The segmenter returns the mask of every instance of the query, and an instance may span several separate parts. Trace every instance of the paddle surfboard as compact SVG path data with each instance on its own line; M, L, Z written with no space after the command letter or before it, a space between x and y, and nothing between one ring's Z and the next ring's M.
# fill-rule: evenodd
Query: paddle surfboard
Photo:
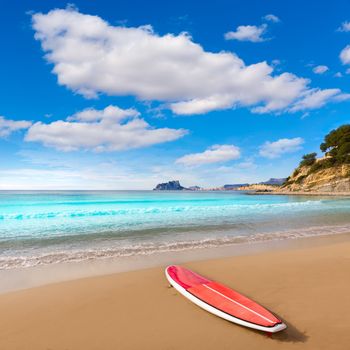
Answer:
M278 332L286 328L286 325L277 317L265 308L257 303L234 290L221 284L203 277L188 269L178 266L173 265L166 268L165 273L170 284L180 293L195 304L209 312L226 320L243 326L270 333Z

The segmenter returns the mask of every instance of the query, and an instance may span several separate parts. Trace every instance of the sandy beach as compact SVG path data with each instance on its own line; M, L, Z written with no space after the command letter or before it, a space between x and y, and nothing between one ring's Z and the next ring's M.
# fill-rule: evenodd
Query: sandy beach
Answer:
M0 295L0 349L15 349L156 349L320 349L348 349L350 338L349 330L350 318L350 283L349 279L350 263L350 237L345 236L341 239L334 237L321 244L262 252L249 255L186 263L187 267L223 283L251 297L280 316L288 324L288 329L269 338L264 334L232 324L207 313L180 296L173 288L169 288L163 273L164 266L154 268L63 282L4 294Z

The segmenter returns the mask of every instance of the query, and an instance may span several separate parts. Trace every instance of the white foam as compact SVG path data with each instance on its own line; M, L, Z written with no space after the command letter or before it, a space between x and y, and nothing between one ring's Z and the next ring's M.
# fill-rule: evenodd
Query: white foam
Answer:
M13 256L9 255L0 257L0 269L8 269L30 267L68 262L72 262L119 257L124 257L150 255L157 253L182 251L196 249L226 246L243 243L250 243L266 241L290 239L347 233L350 232L350 225L345 225L341 226L316 226L300 229L294 229L282 231L247 235L235 235L217 238L217 237L193 240L185 240L173 242L157 242L143 243L106 248L77 250L69 250L49 252L36 255L31 255Z

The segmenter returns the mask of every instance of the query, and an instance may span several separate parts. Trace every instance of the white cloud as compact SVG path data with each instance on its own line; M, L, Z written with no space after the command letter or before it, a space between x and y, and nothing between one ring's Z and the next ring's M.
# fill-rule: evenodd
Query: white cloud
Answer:
M276 15L270 14L268 14L262 18L267 21L269 21L275 23L277 23L281 21Z
M267 40L262 36L266 33L267 25L263 24L259 26L251 25L242 25L237 27L236 31L232 31L225 33L225 39L228 40L251 41L249 42L261 42Z
M142 100L163 102L176 114L199 114L217 110L243 106L258 107L252 110L262 113L288 111L311 90L308 86L309 81L290 73L274 74L273 67L264 62L247 65L234 53L226 52L215 53L206 51L198 44L194 43L189 35L184 33L178 35L168 34L161 36L155 33L151 26L133 27L112 26L97 16L85 15L73 9L55 9L46 14L39 13L32 15L35 38L40 41L47 60L54 65L53 72L57 75L59 83L86 97L97 97L100 92L113 96L132 95ZM264 30L266 24L257 28ZM261 38L258 33L255 39Z
M338 29L338 31L343 32L349 32L350 30L350 22L346 21L345 22L344 21Z
M318 89L315 89L308 92L303 99L298 102L291 108L291 112L295 112L299 111L315 109L319 108L323 106L330 101L334 101L335 102L344 100L349 99L348 94L342 94L339 89L326 89L322 90Z
M240 150L237 146L231 145L214 145L209 148L205 151L201 153L188 154L176 160L176 164L182 164L188 166L199 166L199 165L215 163L226 162L230 160L238 159L240 156Z
M340 60L341 60L343 64L350 64L350 45L348 45L341 51L340 56Z
M269 158L272 159L280 157L283 154L288 153L292 153L301 149L301 145L305 142L302 138L298 137L297 138L287 139L288 138L280 139L274 142L270 142L268 141L263 144L260 148L259 154L263 157Z
M238 163L236 167L240 169L248 169L253 170L257 168L257 165L253 162L255 161L247 160L245 161L244 161L240 163Z
M228 109L232 107L232 97L229 95L215 95L207 98L199 99L193 99L189 101L180 102L174 103L170 105L172 110L176 114L182 115L203 114L215 110Z
M68 121L92 122L108 121L115 122L119 122L128 118L135 118L140 116L140 113L134 109L122 109L116 106L110 105L102 110L97 110L93 108L88 108L72 115L67 118Z
M106 151L116 151L128 149L146 147L156 144L175 140L182 137L187 134L187 130L179 129L160 128L158 129L152 128L146 121L141 118L139 112L134 109L121 109L115 106L108 106L103 110L87 109L77 113L69 117L65 120L60 120L47 124L40 122L33 124L29 129L25 138L26 141L33 141L42 142L44 145L65 151L71 151L81 149L89 149L97 152Z
M323 65L319 65L313 68L313 72L316 74L323 74L329 70L329 68L327 66Z
M343 75L341 72L336 72L334 75L334 77L340 78L344 76Z
M20 121L11 120L9 119L5 119L4 117L0 116L0 137L5 137L9 136L12 133L19 130L26 129L32 124L31 122L22 120Z

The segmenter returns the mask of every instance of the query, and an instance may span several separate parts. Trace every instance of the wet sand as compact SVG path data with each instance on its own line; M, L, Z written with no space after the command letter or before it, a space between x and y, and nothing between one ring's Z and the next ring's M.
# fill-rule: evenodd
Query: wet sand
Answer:
M286 248L212 260L188 262L184 265L208 277L221 282L256 300L282 318L288 326L287 330L268 338L265 334L232 324L202 310L178 294L173 288L169 288L163 272L165 266L57 283L8 293L0 295L0 349L33 349L37 350L78 349L249 349L348 349L350 342L350 236L342 240L330 238L326 244Z

